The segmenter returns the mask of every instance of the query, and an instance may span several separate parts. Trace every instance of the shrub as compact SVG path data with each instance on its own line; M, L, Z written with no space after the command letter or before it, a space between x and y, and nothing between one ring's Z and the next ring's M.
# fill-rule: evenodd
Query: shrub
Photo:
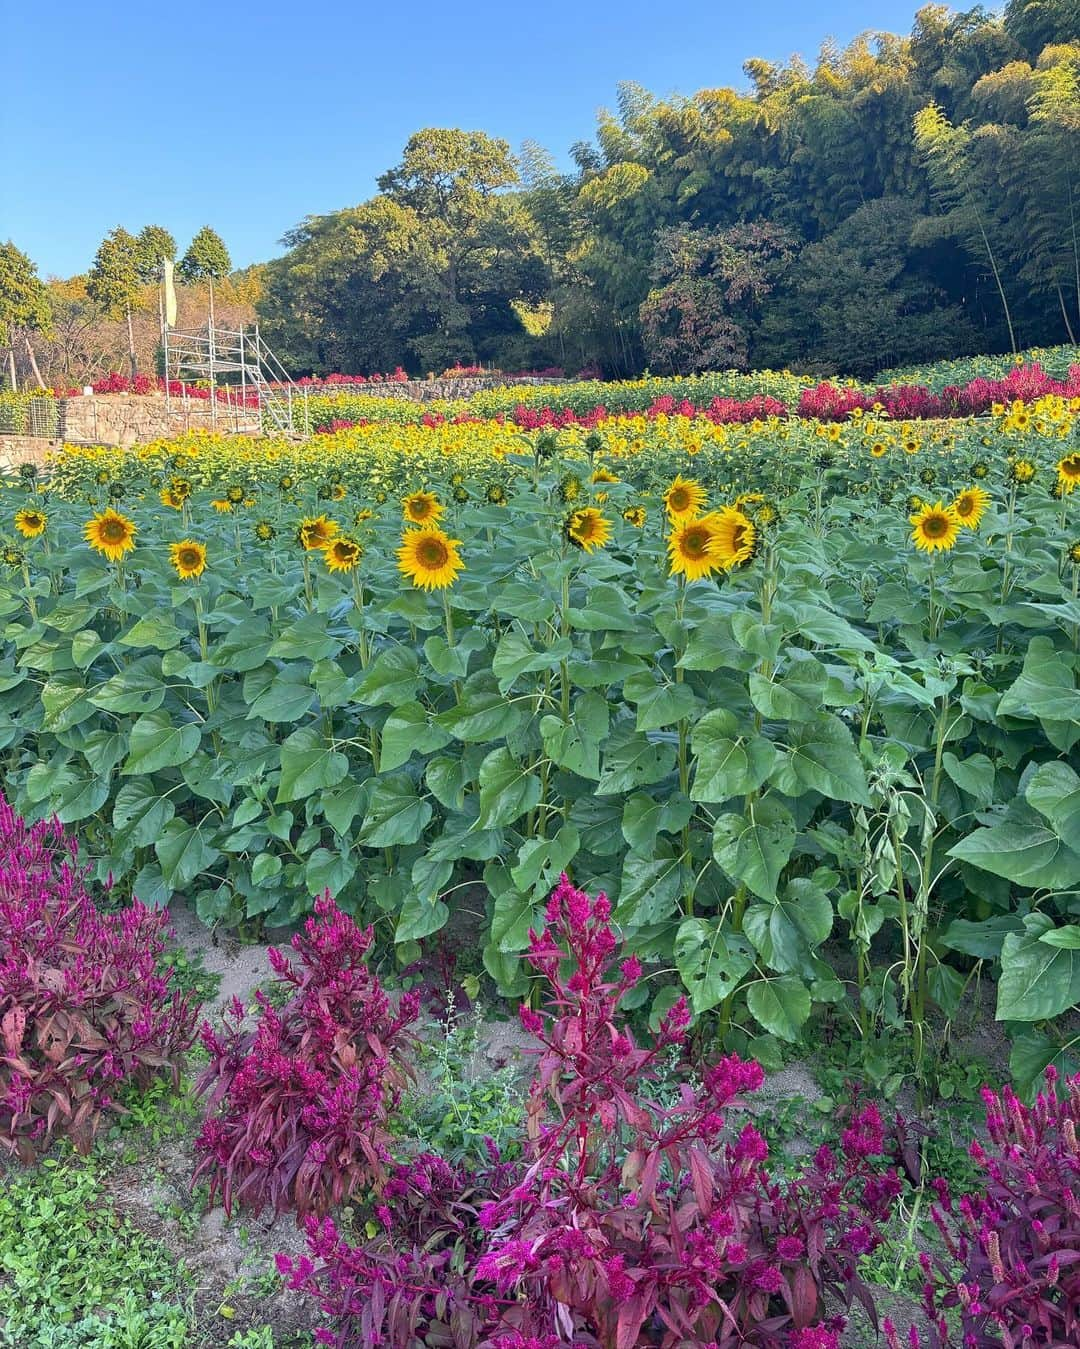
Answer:
M124 1083L144 1088L159 1070L168 1069L178 1085L180 1060L193 1041L196 1009L190 996L175 991L156 967L168 930L168 913L138 903L116 915L99 914L85 888L86 870L79 867L77 846L55 819L28 825L0 798L0 1145L29 1164L55 1134L66 1134L81 1154L89 1151L105 1110L124 1111L115 1094Z
M650 1046L638 1048L619 1007L642 973L634 957L620 961L607 898L576 891L564 877L548 903L544 932L532 935L528 959L551 991L548 1011L521 1010L522 1023L538 1038L538 1061L526 1108L524 1161L508 1167L492 1145L490 1169L470 1179L428 1156L395 1171L376 1210L384 1233L358 1248L341 1239L332 1221L308 1223L309 1247L322 1264L278 1258L292 1285L315 1295L337 1324L327 1343L506 1345L686 1346L834 1348L843 1318L822 1323L826 1295L872 1305L855 1269L859 1258L880 1244L879 1222L886 1217L901 1186L893 1170L878 1174L871 1160L883 1153L884 1129L872 1104L854 1112L843 1134L840 1156L823 1147L803 1176L778 1184L765 1172L766 1144L751 1124L732 1137L723 1112L764 1079L760 1066L730 1055L705 1072L700 1090L683 1087L676 1105L666 1109L649 1095L661 1062L684 1038L690 1017L682 999L668 1012Z
M967 1349L1051 1349L1080 1343L1080 1147L1076 1136L1080 1121L1080 1074L1068 1081L1062 1099L1056 1093L1057 1072L1047 1068L1047 1088L1029 1108L1006 1086L999 1094L984 1088L989 1149L975 1140L969 1153L986 1178L983 1192L962 1197L954 1207L946 1182L935 1182L939 1200L932 1213L952 1262L923 1260L929 1280L925 1292L932 1345L942 1349L955 1344ZM894 1326L885 1325L892 1349L901 1344ZM917 1331L907 1341L918 1349Z
M268 954L276 976L294 992L279 1012L261 989L257 994L258 1026L244 1030L245 1008L234 998L221 1036L205 1021L200 1036L211 1060L196 1085L196 1093L208 1096L209 1109L195 1144L201 1155L192 1183L209 1180L211 1204L219 1195L228 1214L234 1203L258 1213L269 1203L277 1213L294 1208L298 1218L327 1211L363 1186L385 1181L388 1156L385 1123L409 1075L402 1056L411 1041L407 1028L418 1016L418 994L404 994L398 1012L364 962L374 936L336 908L328 892L315 903L315 914L292 940L299 968L273 947Z

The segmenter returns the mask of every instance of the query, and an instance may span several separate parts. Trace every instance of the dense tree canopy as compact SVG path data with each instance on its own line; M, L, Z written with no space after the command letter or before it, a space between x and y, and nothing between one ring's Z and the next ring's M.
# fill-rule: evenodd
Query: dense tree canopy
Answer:
M1074 339L1080 334L1080 0L1011 0L1002 19L979 7L958 13L936 4L921 9L909 37L868 32L843 50L827 42L815 64L746 62L747 89L705 89L690 97L658 99L636 85L621 87L615 112L601 114L594 139L573 146L574 172L561 174L534 142L515 161L505 143L475 132L428 129L414 136L369 203L306 222L288 238L289 252L269 266L261 313L294 364L305 369L433 368L480 358L507 367L598 364L608 373L770 363L868 373L885 364Z

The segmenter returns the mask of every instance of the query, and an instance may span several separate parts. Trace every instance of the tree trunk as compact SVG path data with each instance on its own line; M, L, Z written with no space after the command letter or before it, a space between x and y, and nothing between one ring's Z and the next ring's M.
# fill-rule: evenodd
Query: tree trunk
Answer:
M31 368L34 376L40 389L45 389L46 386L39 370L34 351L28 336L24 337L27 353Z
M132 381L136 379L138 374L131 308L129 305L126 309L126 313L129 347L129 355L130 373Z
M17 374L16 370L14 344L9 347L8 358L10 384L12 393L17 393L18 389Z
M213 277L212 275L208 277L209 287L209 325L211 330L215 327Z

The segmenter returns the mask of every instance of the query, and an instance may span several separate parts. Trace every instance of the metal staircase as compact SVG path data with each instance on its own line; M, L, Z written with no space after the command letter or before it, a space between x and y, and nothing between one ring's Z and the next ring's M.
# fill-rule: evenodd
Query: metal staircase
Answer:
M311 434L307 390L296 384L261 337L258 324L233 330L210 325L196 332L183 332L164 326L162 332L167 403L190 403L190 385L209 384L209 422L216 427L219 418L232 429L250 431L273 431L290 436Z

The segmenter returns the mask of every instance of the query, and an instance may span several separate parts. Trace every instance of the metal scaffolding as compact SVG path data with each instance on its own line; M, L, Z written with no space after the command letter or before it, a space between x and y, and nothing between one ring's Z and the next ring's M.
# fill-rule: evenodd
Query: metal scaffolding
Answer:
M228 329L211 325L194 332L181 332L163 323L161 339L164 357L166 403L169 411L186 412L194 401L193 387L208 387L209 424L216 429L219 422L230 429L250 431L274 430L287 435L309 435L311 431L307 389L296 384L261 337L258 325Z

